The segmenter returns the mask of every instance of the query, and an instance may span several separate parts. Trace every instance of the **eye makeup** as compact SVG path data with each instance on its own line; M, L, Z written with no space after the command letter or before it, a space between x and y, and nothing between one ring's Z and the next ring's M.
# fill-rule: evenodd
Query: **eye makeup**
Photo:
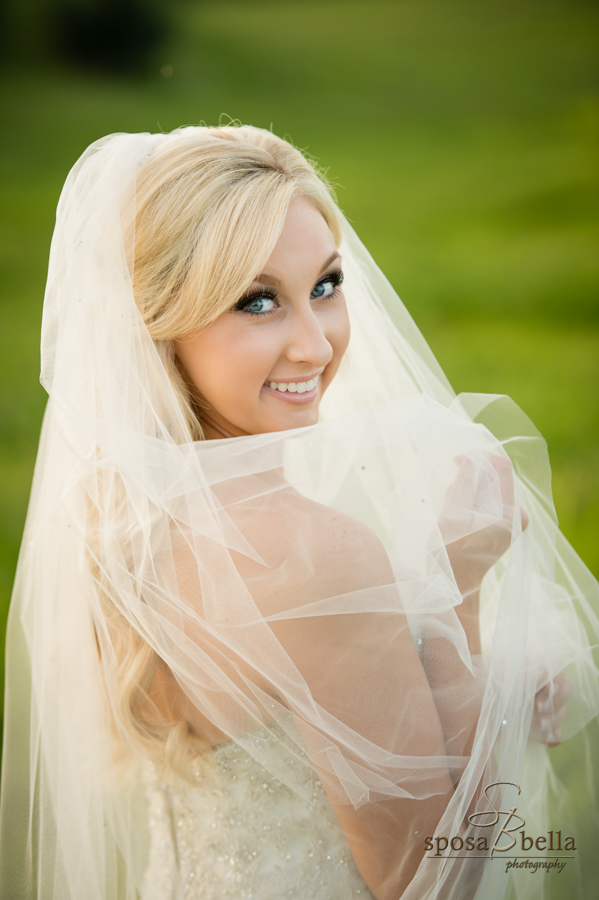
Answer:
M232 311L238 311L255 316L263 316L272 315L279 306L277 292L273 289L263 289L261 290L250 290L232 307ZM338 288L343 282L344 277L341 268L337 268L319 278L312 291L311 299L326 301L333 299L338 293ZM330 283L333 287L332 293L313 296L315 292L320 287ZM269 302L277 305L270 309L249 309L251 305L256 305L262 301Z

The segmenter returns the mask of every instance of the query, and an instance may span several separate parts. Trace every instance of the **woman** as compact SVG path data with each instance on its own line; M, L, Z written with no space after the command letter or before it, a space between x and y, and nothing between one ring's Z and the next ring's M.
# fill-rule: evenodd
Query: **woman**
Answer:
M538 763L546 748L581 730L599 709L597 672L590 650L598 635L596 584L560 535L552 516L544 446L528 422L505 398L455 397L405 310L339 212L324 182L300 152L270 133L252 127L185 128L168 135L115 135L91 145L67 179L58 210L44 311L41 380L50 394L15 589L8 641L7 727L3 774L2 897L103 898L320 897L431 898L502 897L509 885L501 841L514 828L492 811L515 808L514 789L522 783L528 827L545 828L548 774Z

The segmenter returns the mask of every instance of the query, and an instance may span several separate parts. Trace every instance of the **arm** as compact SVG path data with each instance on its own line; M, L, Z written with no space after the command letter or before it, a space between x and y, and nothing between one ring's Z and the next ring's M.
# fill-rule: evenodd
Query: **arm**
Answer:
M485 574L510 547L514 526L514 480L510 459L493 454L487 454L488 466L483 470L467 457L458 458L458 473L447 493L438 523L446 554L462 600L455 608L455 615L464 632L473 666L482 665L479 617L481 584ZM480 689L476 667L473 675L460 659L454 642L443 638L432 637L423 644L423 664L434 694L440 698L437 706L446 739L447 752L451 755L470 756L480 708ZM448 691L462 702L442 702ZM523 530L528 525L528 518L525 510L520 510Z
M458 474L447 495L439 521L440 534L448 533L453 537L463 529L463 536L447 542L445 549L462 599L455 612L466 637L471 656L480 658L481 648L479 621L480 587L486 573L508 549L511 543L514 526L514 479L511 464L508 458L489 453L489 460L495 472L504 513L492 523L472 531L472 522L460 524L455 520L462 516L466 521L469 510L477 508L477 473L473 462L465 457L459 460ZM567 714L566 703L572 691L572 684L562 671L550 683L541 681L536 695L531 735L536 740L556 747L561 741L560 726ZM462 692L465 697L476 689L472 678L464 667L456 667L455 648L451 643L433 638L425 643L423 662L433 689L453 682ZM453 740L447 751L469 755L476 727L474 712L477 703L473 699L471 711L465 704L462 710L463 723L455 721L456 705L453 706L454 720L449 724L446 712L440 707L439 714L446 734L462 735L461 741ZM528 514L520 507L522 532L528 527ZM431 657L437 661L435 666L427 665ZM443 666L438 665L442 658Z

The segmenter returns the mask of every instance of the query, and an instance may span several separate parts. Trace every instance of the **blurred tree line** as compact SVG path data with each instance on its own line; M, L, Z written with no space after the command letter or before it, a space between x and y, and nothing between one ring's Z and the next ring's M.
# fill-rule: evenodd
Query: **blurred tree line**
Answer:
M2 31L1 45L3 60L27 62L31 64L60 63L78 68L118 74L144 72L152 64L156 53L169 35L175 0L45 0L4 0L0 26Z

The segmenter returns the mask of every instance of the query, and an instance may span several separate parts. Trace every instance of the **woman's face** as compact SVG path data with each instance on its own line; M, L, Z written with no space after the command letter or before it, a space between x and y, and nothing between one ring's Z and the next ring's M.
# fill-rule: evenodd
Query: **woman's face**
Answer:
M307 199L300 197L291 202L281 235L261 275L234 307L220 315L212 324L201 331L184 335L175 342L175 351L206 406L206 433L208 437L264 433L311 425L317 421L320 399L336 373L349 341L350 328L342 287L341 258L325 219ZM210 419L218 427L212 429Z

